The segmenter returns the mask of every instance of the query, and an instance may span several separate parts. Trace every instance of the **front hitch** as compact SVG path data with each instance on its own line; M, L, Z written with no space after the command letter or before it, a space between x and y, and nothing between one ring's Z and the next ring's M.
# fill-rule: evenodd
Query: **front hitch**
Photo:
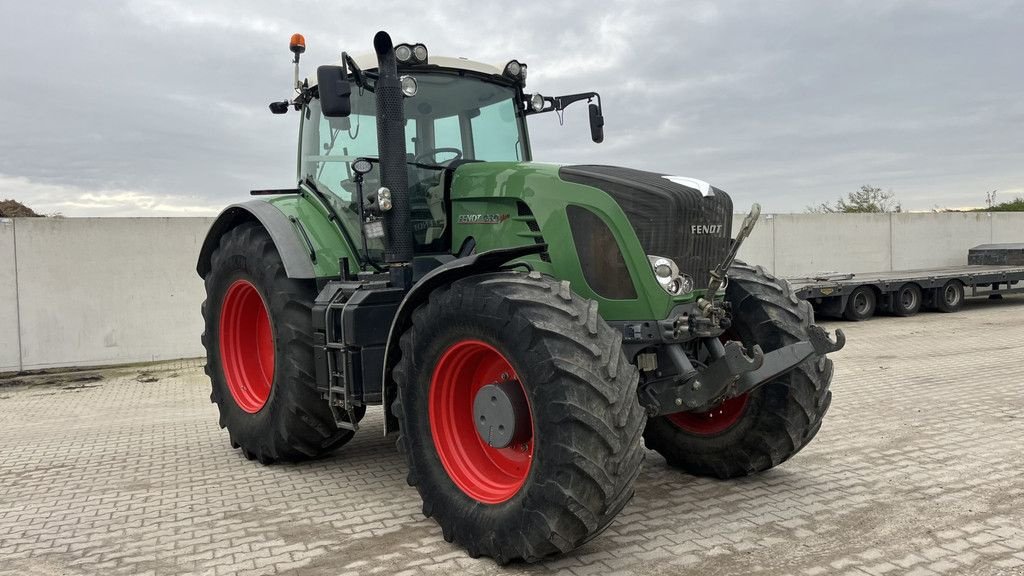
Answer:
M694 411L709 407L724 399L740 396L788 372L813 355L823 356L843 348L846 341L843 331L837 328L834 342L826 330L813 324L809 330L809 339L780 348L766 354L755 344L748 353L738 341L730 341L724 344L714 337L701 339L711 361L702 368L695 368L680 344L669 344L665 350L676 370L676 375L666 379L653 380L644 385L640 393L641 401L650 417L685 411Z

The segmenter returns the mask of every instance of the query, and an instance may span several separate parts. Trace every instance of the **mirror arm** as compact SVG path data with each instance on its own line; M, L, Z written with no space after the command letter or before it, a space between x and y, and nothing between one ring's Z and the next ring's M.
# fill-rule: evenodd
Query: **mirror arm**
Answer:
M596 92L587 92L562 96L548 97L544 97L545 101L551 104L540 111L536 111L530 108L528 99L524 100L525 110L524 115L530 115L563 110L573 103L584 100L589 102L596 97L599 110L603 110L600 95Z
M547 98L545 99L553 103L553 110L563 110L571 104L583 100L587 100L588 102L594 98L597 98L599 108L601 104L599 94L595 92L588 92L576 94Z

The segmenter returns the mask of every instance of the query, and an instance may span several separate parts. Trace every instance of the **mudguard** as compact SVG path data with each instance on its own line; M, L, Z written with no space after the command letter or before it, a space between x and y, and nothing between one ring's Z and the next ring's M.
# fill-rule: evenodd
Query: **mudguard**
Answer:
M382 380L383 386L382 403L385 408L385 434L398 429L397 419L391 412L390 407L396 396L395 382L389 377L397 360L398 340L411 324L412 313L428 296L435 289L464 277L494 271L510 261L525 256L542 252L547 249L547 244L533 244L524 246L491 250L456 259L434 269L421 278L404 297L393 320L388 335L384 358Z
M211 254L218 244L222 235L234 227L246 221L258 221L269 233L282 258L287 275L291 278L308 279L315 278L313 263L314 253L312 247L301 238L295 224L286 215L273 205L259 200L253 200L242 203L234 204L226 208L216 219L208 232L201 249L196 269L200 277L205 278L211 267Z

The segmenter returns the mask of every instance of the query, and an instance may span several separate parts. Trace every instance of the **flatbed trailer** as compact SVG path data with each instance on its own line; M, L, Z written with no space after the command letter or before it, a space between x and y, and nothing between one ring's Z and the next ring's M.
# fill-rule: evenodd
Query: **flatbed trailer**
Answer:
M866 320L880 310L900 316L911 316L923 309L954 313L961 308L966 297L980 297L1001 298L1003 294L1024 293L1024 243L982 245L969 249L968 265L925 269L868 273L833 273L788 279L797 296L812 303L818 315L840 317L855 321Z
M834 274L811 277L788 279L798 297L810 301L818 314L826 316L840 316L850 320L864 320L874 315L876 311L889 312L901 316L911 316L923 308L953 313L961 308L965 297L997 296L1014 293L1024 293L1024 266L966 265L931 269L851 274Z
M788 279L798 297L811 302L817 313L824 316L842 317L854 321L866 320L880 310L900 316L911 316L924 309L946 312L955 312L961 310L965 297L980 297L1001 298L1003 294L1024 293L1024 243L982 245L969 249L967 265L925 269L868 273L827 274Z

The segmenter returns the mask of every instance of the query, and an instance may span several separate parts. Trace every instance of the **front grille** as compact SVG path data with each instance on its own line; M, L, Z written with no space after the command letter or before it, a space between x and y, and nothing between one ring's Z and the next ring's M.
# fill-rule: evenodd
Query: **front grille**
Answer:
M664 178L662 174L609 166L564 166L558 171L561 179L598 188L610 195L623 210L647 254L669 257L679 265L680 270L693 278L698 289L706 287L710 279L710 271L725 258L731 243L732 202L727 194L716 188L711 188L715 194L705 197L700 191ZM721 229L710 230L706 227L720 225Z
M529 207L523 201L517 201L517 216L525 222L533 235L535 244L546 244L545 240L540 232L540 227L535 217ZM539 256L542 261L551 263L549 251L545 250L539 253Z

